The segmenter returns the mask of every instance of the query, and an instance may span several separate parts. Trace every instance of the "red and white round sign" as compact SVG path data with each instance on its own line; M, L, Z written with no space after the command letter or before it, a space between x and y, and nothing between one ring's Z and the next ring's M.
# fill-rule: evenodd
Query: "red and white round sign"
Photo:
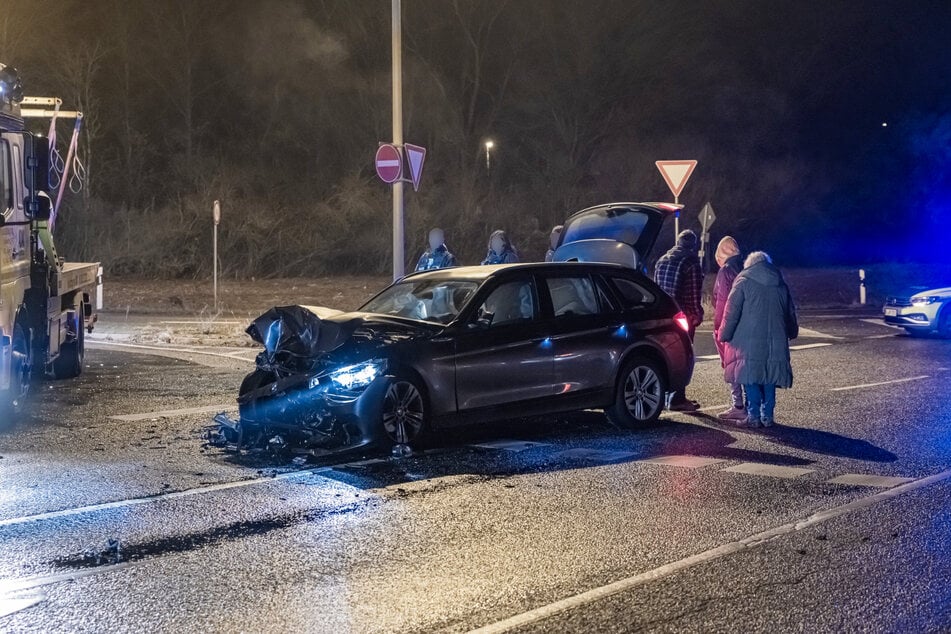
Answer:
M399 180L402 174L402 157L398 148L391 144L381 144L376 153L375 162L377 174L382 181L386 183L393 183Z

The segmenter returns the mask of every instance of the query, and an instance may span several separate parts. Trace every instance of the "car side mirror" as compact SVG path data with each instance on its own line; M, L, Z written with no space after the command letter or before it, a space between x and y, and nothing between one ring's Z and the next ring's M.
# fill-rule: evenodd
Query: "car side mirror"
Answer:
M33 193L50 190L49 180L50 164L49 156L50 152L49 138L41 136L28 136L29 141L26 145L26 176L25 181L29 191Z
M44 195L28 196L24 198L24 209L27 217L36 220L49 220L52 210L52 205L51 200L47 195L43 194Z

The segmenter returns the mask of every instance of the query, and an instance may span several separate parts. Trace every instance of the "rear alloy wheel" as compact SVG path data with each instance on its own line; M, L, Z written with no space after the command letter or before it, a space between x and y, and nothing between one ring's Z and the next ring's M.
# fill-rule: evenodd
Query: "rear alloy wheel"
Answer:
M666 390L665 382L657 363L647 358L635 357L624 364L618 379L614 404L605 411L611 423L621 427L634 428L649 425L657 421L663 409Z
M30 388L31 368L29 351L31 346L27 338L25 330L18 324L14 329L12 342L10 384L9 389L0 393L0 412L10 415L11 419L21 412Z
M407 445L419 439L425 430L426 416L426 404L422 393L412 380L400 378L394 378L388 388L384 397L382 412L382 421L384 430L389 440L397 445Z

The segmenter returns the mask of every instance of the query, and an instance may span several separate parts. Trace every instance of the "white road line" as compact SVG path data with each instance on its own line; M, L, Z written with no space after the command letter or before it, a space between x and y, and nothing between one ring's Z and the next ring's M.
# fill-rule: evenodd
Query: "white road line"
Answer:
M237 409L237 405L233 403L171 410L166 410L142 413L110 416L110 419L129 422L145 420L164 417L183 416L192 414L231 411Z
M717 354L713 354L711 355L707 355L697 356L696 359L699 360L717 360L721 357Z
M888 488L914 481L914 478L885 476L866 474L846 474L827 480L828 483L858 486L862 486Z
M886 323L881 319L860 319L861 322L884 327L897 330L904 330L902 327L891 324Z
M668 466L689 468L694 469L725 462L725 460L713 458L706 458L697 456L685 455L671 455L639 460L638 463L647 463Z
M863 384L833 388L830 391L836 392L882 386L886 385L897 384L920 380L931 378L929 375L919 375L921 376L910 377L887 381Z
M186 325L204 325L211 326L223 324L243 324L249 322L246 320L216 320L203 321L197 320L190 320L160 321L161 324Z
M705 412L712 411L725 408L730 407L731 403L723 403L725 404L713 405L704 407L697 410L699 412Z
M262 484L319 474L330 470L330 466L321 468L283 473L275 476L228 482L202 487L138 498L129 499L25 516L5 519L0 519L0 527L16 525L32 522L73 516L93 512L121 508L213 492Z
M133 344L104 341L91 341L86 344L95 347L117 347L132 350L137 350L156 351L168 353L193 354L218 357L234 360L243 360L228 354L194 349L180 348L161 346L152 346L140 344ZM245 361L252 362L250 360Z
M840 336L832 335L800 326L799 331L799 335L802 337L839 340L845 338Z
M482 627L471 631L470 634L496 634L539 622L571 609L586 605L632 589L643 584L672 575L700 564L706 563L762 544L852 512L866 509L901 495L951 478L951 469L815 514L797 521L785 524L659 567L537 608Z
M790 350L802 350L819 348L826 347L834 345L830 343L813 343L811 344L806 344L794 345L790 346Z
M0 618L4 617L31 607L46 600L45 594L39 593L24 597L6 597L0 592Z
M814 469L810 469L755 463L741 463L741 464L723 469L722 471L752 475L785 479L793 479L809 473L813 473Z

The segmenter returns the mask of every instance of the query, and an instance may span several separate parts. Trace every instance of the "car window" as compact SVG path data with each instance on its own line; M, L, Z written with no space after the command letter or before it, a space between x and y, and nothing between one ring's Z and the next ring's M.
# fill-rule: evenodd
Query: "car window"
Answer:
M479 287L479 282L460 280L409 280L392 285L359 309L364 312L397 316L426 321L447 324L453 320Z
M546 282L552 302L555 317L564 316L573 316L597 314L601 312L597 290L591 278L587 276L547 277Z
M490 327L495 327L534 320L538 313L533 284L529 279L502 284L491 292L477 312L477 318L489 320Z
M642 285L623 277L612 277L611 280L614 286L623 302L625 307L634 307L652 304L656 299L654 295Z

